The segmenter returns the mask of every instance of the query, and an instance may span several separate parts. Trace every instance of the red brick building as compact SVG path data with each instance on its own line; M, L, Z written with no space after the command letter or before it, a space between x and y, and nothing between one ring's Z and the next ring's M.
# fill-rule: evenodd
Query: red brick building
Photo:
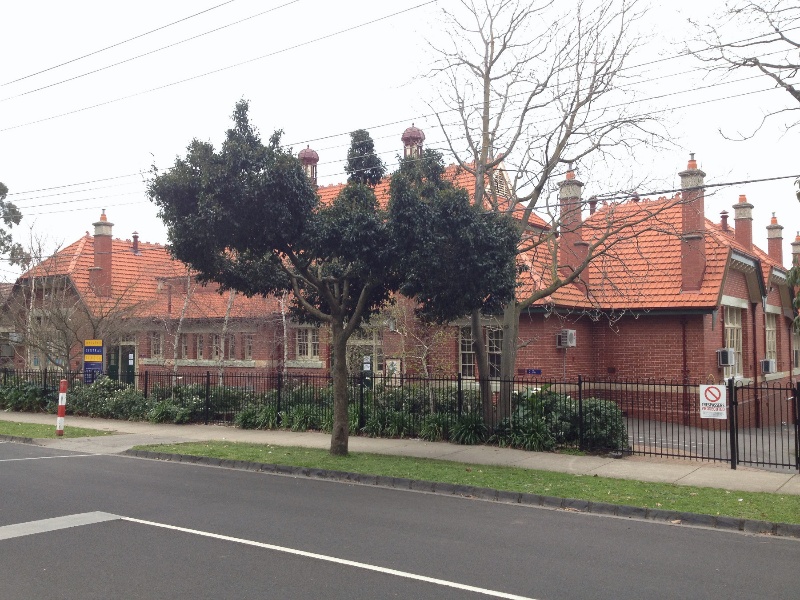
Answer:
M782 228L774 217L768 225L768 251L753 246L753 207L743 195L735 204L733 225L724 212L719 223L705 218L704 174L692 158L681 175L682 193L654 200L635 198L602 202L581 197L583 185L570 170L560 186L560 218L550 225L534 215L527 231L536 248L520 256L520 295L547 283L549 268L569 273L593 250L600 254L578 279L532 305L521 317L516 374L521 377L654 379L683 382L719 382L730 375L757 382L789 379L800 372L800 339L792 330L793 311L782 247ZM5 305L16 353L5 365L20 368L82 368L82 339L105 339L105 372L130 380L144 371L327 374L330 364L326 329L292 323L283 298L247 298L196 284L183 264L173 260L162 245L113 238L113 226L103 213L93 230L18 279ZM352 338L347 362L357 371L369 355L373 369L379 373L474 377L476 373L471 334L466 321L442 328L425 327L413 318L413 306L402 299ZM497 369L503 332L499 322L487 316L485 332L492 368ZM466 173L452 166L447 173L456 184L471 192L474 182ZM300 157L310 177L316 179L317 152L305 148ZM407 153L419 151L424 137L408 135L403 134ZM321 201L330 202L343 186L319 187ZM731 366L720 366L717 349L731 348ZM388 201L388 179L375 188L380 201ZM793 245L795 255L800 254L800 237Z

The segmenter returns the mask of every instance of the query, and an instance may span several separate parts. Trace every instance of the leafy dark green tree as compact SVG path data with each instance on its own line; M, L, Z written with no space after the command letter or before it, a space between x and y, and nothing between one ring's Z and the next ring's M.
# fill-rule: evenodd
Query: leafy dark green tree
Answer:
M194 140L170 170L160 174L154 169L148 191L167 227L169 246L173 255L196 271L201 281L218 283L222 289L234 289L248 295L268 295L292 291L295 314L302 320L325 324L331 329L334 394L334 419L330 453L343 456L348 450L346 341L363 322L386 305L400 288L420 301L422 313L442 322L462 315L465 309L491 307L494 298L505 301L509 293L506 231L501 217L482 214L470 207L467 196L442 179L441 156L432 154L418 166L405 162L397 174L392 211L383 210L378 204L373 187L384 166L372 156L369 168L353 168L349 182L330 205L321 205L314 186L295 157L280 145L280 131L273 134L266 146L249 122L247 101L238 102L233 115L234 124L218 152L210 143ZM369 135L354 135L350 158L358 155Z
M248 102L240 101L233 112L234 127L229 130L219 152L211 144L194 140L188 147L186 157L177 159L173 168L161 174L155 172L149 186L149 196L160 207L160 215L167 226L169 244L172 254L192 267L203 281L215 281L224 289L234 289L249 295L267 295L292 290L296 309L307 320L328 324L331 329L334 391L334 420L330 453L343 456L348 450L346 342L362 321L386 304L397 287L396 255L386 214L379 209L372 189L360 180L351 181L329 207L320 204L314 185L305 175L298 160L280 145L280 132L276 132L265 146L247 118Z
M380 158L376 155L373 140L366 130L360 129L351 133L351 145L348 151L347 160L345 167L349 183L360 183L374 188L385 175L386 169Z
M26 255L21 245L13 242L11 233L0 226L0 254L8 255L8 259L11 264L24 264L26 259ZM0 218L5 225L10 229L15 225L19 224L22 218L22 215L18 208L13 203L6 201L8 190L7 186L0 182Z
M427 149L421 159L404 159L398 172L392 176L390 212L401 251L402 293L415 299L419 305L418 313L425 319L443 323L468 315L494 314L502 312L504 305L513 300L516 283L516 258L519 233L510 217L498 212L488 212L470 202L468 192L443 179L444 167L440 153ZM479 382L484 395L489 396L489 378L481 375ZM492 420L492 405L484 402L484 421L489 424Z
M399 170L393 174L390 186L390 217L397 240L402 278L400 291L419 302L418 314L424 319L438 323L446 323L478 310L488 315L500 311L504 303L512 299L516 283L515 257L518 233L510 218L498 213L488 213L471 203L468 192L443 179L445 169L440 152L427 149L421 159L403 159Z

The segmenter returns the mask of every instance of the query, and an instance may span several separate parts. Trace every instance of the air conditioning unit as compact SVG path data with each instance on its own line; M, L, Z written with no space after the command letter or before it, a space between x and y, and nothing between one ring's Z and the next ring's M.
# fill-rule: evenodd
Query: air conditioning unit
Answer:
M735 366L735 353L734 349L730 348L717 349L718 367L730 367Z
M557 333L556 344L556 348L570 348L576 346L576 331L569 329L563 329Z
M775 373L777 369L776 366L776 359L765 359L760 361L762 374L771 374Z

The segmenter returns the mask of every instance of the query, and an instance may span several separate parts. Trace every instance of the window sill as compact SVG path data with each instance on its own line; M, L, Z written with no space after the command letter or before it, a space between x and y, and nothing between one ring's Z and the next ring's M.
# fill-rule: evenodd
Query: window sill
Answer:
M324 362L319 360L287 360L285 364L286 368L294 368L317 369L324 369Z

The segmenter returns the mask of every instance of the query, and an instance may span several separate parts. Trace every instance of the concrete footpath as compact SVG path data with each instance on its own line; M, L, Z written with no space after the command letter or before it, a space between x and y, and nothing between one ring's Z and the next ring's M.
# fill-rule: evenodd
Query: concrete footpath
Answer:
M464 446L441 442L429 442L413 439L380 439L352 436L349 442L350 451L433 459L476 464L512 466L522 468L653 482L658 482L746 491L800 495L800 474L741 467L733 471L727 463L704 463L700 461L632 456L616 459L599 456L577 456L564 454L532 452L488 446ZM281 430L259 431L212 425L176 425L108 420L67 416L65 428L80 427L109 431L115 434L101 437L38 439L33 442L43 446L85 453L108 454L119 453L138 445L163 444L217 440L327 449L330 443L330 434L311 432L293 432ZM55 428L55 416L47 414L0 412L0 420L51 425Z

